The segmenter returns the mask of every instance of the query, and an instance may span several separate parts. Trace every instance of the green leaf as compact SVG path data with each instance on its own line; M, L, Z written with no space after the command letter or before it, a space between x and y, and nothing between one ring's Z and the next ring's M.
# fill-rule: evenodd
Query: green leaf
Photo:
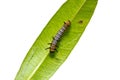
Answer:
M97 0L69 0L67 1L66 1L52 18L46 26L42 32L36 40L33 45L30 49L23 62L18 73L17 74L15 80L48 80L56 71L60 66L66 59L69 55L71 51L74 47L78 41L80 37L84 31L93 13L97 3ZM49 50L44 50L49 47L48 43L51 43L52 39L63 25L64 23L62 22L69 20L71 21L71 25L67 31L64 34L58 43L58 47L56 52L54 53L50 53Z

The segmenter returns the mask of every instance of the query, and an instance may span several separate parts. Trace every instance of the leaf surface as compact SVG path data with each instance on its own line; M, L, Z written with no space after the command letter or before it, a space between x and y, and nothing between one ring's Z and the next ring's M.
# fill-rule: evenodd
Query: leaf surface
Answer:
M92 15L95 9L97 2L97 0L69 0L67 1L66 1L52 18L43 30L34 43L30 49L23 62L20 68L20 69L17 74L15 80L49 80L49 79L63 63L67 58L69 55L71 51L74 47L80 38L86 27L91 18ZM49 47L48 43L51 43L52 39L63 25L64 24L63 22L68 20L72 21L71 22L70 28L66 31L58 43L58 47L56 52L54 53L50 53L49 50L44 50Z

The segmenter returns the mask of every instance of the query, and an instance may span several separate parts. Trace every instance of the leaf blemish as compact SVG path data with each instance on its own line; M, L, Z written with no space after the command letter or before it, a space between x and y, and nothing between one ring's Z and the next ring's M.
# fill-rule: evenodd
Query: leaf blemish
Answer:
M83 20L79 20L79 22L77 23L82 24L83 22Z

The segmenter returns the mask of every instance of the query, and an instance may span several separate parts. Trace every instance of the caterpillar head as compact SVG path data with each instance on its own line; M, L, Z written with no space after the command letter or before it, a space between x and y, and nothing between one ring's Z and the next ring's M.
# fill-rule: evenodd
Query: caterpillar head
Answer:
M72 24L71 23L69 19L68 21L64 22L64 26L67 27L68 27Z

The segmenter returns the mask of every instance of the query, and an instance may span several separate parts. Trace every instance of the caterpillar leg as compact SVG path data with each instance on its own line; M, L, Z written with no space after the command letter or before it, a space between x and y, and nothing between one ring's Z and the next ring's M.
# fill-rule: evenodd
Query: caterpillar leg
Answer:
M45 50L50 49L50 47L46 48L45 49Z
M56 52L59 52L57 51L59 50L55 49Z
M53 40L56 38L52 37Z
M48 43L48 45L51 45L53 43Z

